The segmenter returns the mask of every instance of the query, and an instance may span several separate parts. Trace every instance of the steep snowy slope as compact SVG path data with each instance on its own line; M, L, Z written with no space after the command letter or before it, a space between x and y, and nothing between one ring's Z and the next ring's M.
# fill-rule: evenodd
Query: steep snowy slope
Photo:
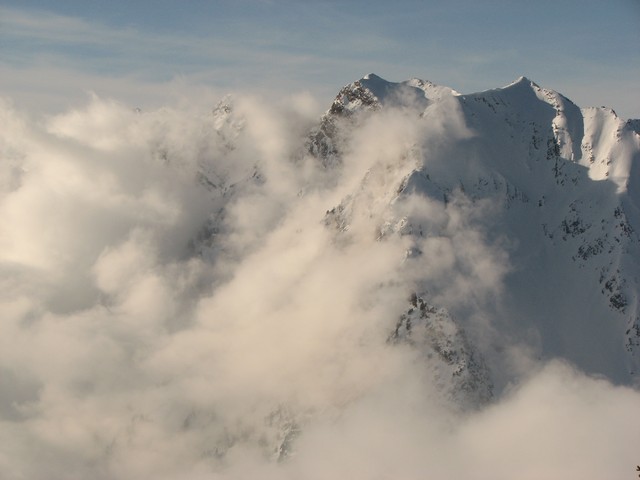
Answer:
M338 251L360 250L364 256L376 256L374 244L387 244L404 252L399 268L377 277L380 298L390 297L395 310L382 323L388 346L415 351L415 373L438 387L442 401L454 408L474 409L487 403L526 371L532 360L562 358L584 370L623 384L636 383L640 350L639 302L640 252L637 171L640 141L634 121L625 122L606 108L580 108L564 97L523 77L506 87L467 95L417 79L393 84L371 74L341 89L329 109L307 136L304 149L283 160L301 171L307 171L309 156L316 169L301 179L301 189L288 210L319 192L319 200L304 215L321 223ZM197 252L216 265L241 255L226 222L227 210L257 192L270 180L264 164L256 163L225 173L219 163L201 165L199 179L218 207L194 244ZM265 409L265 422L254 434L271 438L266 444L274 458L287 458L310 412L277 403ZM214 109L215 130L230 156L245 133L244 120L236 114L230 98ZM232 425L226 425L230 436L216 444L222 453L240 441Z
M448 237L447 229L415 208L416 198L439 204L445 217L459 215L459 210L473 211L469 235L476 229L489 244L504 246L506 270L498 300L490 304L467 306L463 298L445 294L452 288L414 272L417 291L429 293L428 301L448 309L463 327L473 330L474 318L482 316L496 328L496 338L476 341L497 370L503 360L497 352L504 337L533 346L541 358L562 357L589 371L625 383L633 381L639 369L640 351L639 289L640 255L637 173L640 139L632 121L626 123L607 108L579 108L568 99L523 77L503 88L465 95L418 80L399 83L387 82L372 74L342 89L311 139L309 150L335 169L349 158L349 138L382 110L399 110L424 132L396 158L382 154L364 171L361 185L327 213L327 224L346 232L364 216L381 238L390 234L410 237L407 260L415 271L428 270L433 258L425 258L423 245L435 238Z

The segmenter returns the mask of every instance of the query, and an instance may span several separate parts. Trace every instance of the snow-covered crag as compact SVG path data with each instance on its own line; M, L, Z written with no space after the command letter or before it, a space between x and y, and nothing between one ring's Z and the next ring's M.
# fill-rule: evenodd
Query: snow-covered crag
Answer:
M610 108L580 108L559 93L543 88L524 77L505 87L466 95L418 79L394 84L372 74L343 88L309 139L309 150L328 168L339 168L348 159L349 139L368 120L386 110L399 109L423 128L426 140L408 146L403 156L381 159L365 172L359 189L346 195L340 204L329 208L324 221L342 235L349 231L354 216L369 218L381 241L387 234L410 237L406 260L426 270L431 259L421 256L423 243L448 233L411 206L417 197L441 204L444 214L462 202L472 209L483 204L486 212L474 220L485 241L506 244L508 270L502 283L501 306L490 312L495 328L534 345L540 357L562 357L589 371L625 383L636 381L640 362L640 315L639 304L640 250L640 197L638 168L640 145L637 120L623 121ZM416 275L422 291L432 291L432 303L448 288ZM462 328L472 313L448 299L441 306L458 313Z
M434 383L444 395L445 399L458 406L474 408L485 404L493 398L493 385L486 366L463 331L445 309L438 309L416 294L412 294L409 301L411 306L400 317L389 339L391 343L406 343L419 350L424 356L423 365L427 367Z

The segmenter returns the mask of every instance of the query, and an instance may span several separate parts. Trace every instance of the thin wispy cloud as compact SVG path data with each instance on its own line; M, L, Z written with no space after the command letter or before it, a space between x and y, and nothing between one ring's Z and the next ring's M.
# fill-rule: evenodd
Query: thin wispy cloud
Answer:
M7 37L6 41L17 40L28 44L36 40L41 48L32 52L18 44L14 47L23 54L30 53L43 57L45 51L56 57L63 57L68 62L78 62L79 66L85 61L96 66L101 62L109 62L118 66L119 62L130 64L137 59L153 60L172 59L172 63L183 63L187 64L195 59L200 62L215 59L222 60L235 58L239 55L249 55L249 59L259 57L249 49L220 38L213 45L196 36L161 34L141 31L132 27L128 28L116 28L86 21L79 18L57 15L42 11L26 13L17 10L3 8L2 12L3 20L3 35ZM91 60L91 50L83 53L83 49L97 48L111 55L98 61ZM79 49L76 56L69 56L69 49Z
M3 27L2 35L6 37L6 41L17 40L28 43L36 41L47 50L63 55L71 48L94 47L110 51L115 57L144 59L171 58L171 64L190 63L201 65L207 61L231 61L248 64L261 60L264 65L277 60L281 63L311 63L322 50L322 57L330 57L332 51L356 51L361 52L365 49L376 51L381 45L386 45L391 41L372 34L364 38L348 31L341 32L334 26L331 34L323 33L323 37L330 35L335 40L328 45L313 47L306 43L292 42L291 30L286 32L276 29L248 24L226 26L224 21L205 32L174 34L170 32L158 32L144 31L134 27L120 28L87 21L77 17L62 16L42 11L24 11L2 7ZM300 36L309 35L302 28L293 26ZM241 35L231 35L231 28L247 32ZM80 51L78 57L85 57ZM13 46L20 49L20 44ZM91 58L80 58L87 61Z

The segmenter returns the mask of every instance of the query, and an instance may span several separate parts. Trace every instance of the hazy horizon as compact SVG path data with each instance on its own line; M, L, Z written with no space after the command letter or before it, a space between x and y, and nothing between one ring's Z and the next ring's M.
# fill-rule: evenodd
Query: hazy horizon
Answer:
M112 2L107 7L97 2L4 1L0 9L0 65L4 71L0 81L0 95L13 99L24 108L51 113L82 104L90 92L150 109L209 90L219 96L239 90L280 96L292 93L309 93L324 106L340 87L372 72L394 82L418 77L467 93L500 87L523 75L546 87L563 93L582 107L606 105L616 110L623 118L640 118L640 55L636 47L640 42L640 7L634 0L553 2L549 0L523 3L460 0L446 4L408 0L397 2L282 1L255 0L181 3L168 1Z

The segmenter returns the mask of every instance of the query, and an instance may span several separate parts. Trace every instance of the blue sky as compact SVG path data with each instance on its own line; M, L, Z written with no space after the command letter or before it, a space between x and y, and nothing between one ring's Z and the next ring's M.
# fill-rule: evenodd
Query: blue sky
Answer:
M250 89L261 93L311 92L324 106L341 86L372 72L394 81L417 77L444 84L464 93L502 86L523 75L548 88L556 89L582 106L611 105L623 118L640 117L640 0L529 0L370 1L306 0L130 1L60 0L0 0L0 94L29 109L54 110L85 100L88 91L144 106L160 105L170 98L196 96L205 88L218 93Z

